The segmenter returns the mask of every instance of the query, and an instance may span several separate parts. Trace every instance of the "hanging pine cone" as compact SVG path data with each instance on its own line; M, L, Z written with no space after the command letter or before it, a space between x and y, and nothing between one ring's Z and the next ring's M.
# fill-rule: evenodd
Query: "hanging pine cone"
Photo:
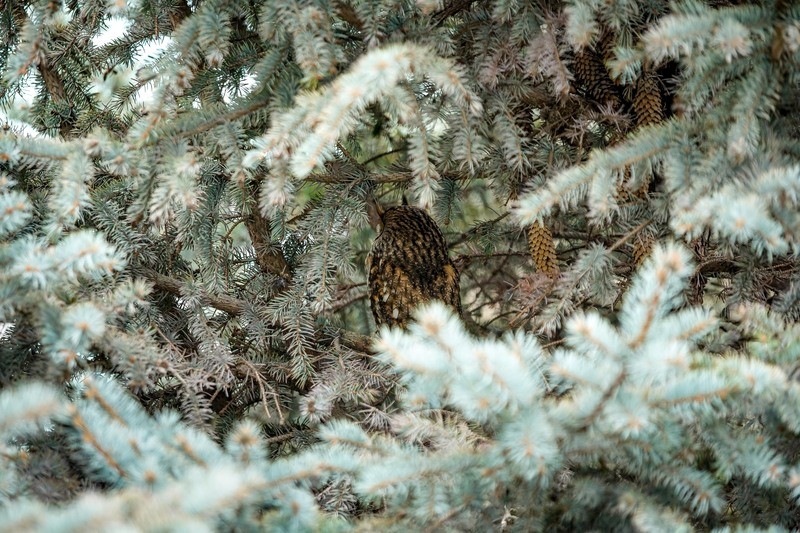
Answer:
M443 235L433 219L424 211L415 207L405 205L387 209L381 216L382 229L374 242L368 258L369 284L371 309L377 325L405 326L414 308L420 304L432 300L439 300L452 307L460 316L461 310L459 287L459 275L448 255L448 251Z
M615 35L614 31L607 27L604 27L600 37L598 40L596 48L600 57L604 64L606 64L615 59L615 54L614 50L615 42Z
M574 63L574 73L578 81L585 89L589 96L590 96L602 104L610 104L613 109L620 109L622 106L621 101L616 92L613 82L610 77L607 70L600 57L595 51L588 49L584 49L576 53Z
M644 71L637 81L633 103L633 107L636 118L636 123L638 127L659 123L663 121L665 117L663 107L663 101L658 76L654 73L650 71Z
M528 243L531 256L538 271L544 273L549 277L553 279L559 276L559 268L557 262L555 243L550 229L545 225L535 221L528 229Z
M657 124L663 121L665 117L663 106L663 100L661 92L659 78L657 74L651 71L644 70L637 81L633 101L633 108L636 119L636 126L640 127L648 125ZM635 196L642 198L646 197L649 189L651 178L649 177L635 193Z
M636 238L633 244L633 262L636 267L639 267L645 260L649 256L655 242L655 237L650 234L640 234Z

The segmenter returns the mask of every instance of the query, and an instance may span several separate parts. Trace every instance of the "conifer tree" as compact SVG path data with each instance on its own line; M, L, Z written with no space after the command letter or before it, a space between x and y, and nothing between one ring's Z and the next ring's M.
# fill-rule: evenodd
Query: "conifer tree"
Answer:
M784 0L572 1L464 0L0 0L0 530L281 530L290 531L499 530L748 531L800 529L800 142L800 4ZM400 205L404 200L426 211L441 230L460 288L461 312L425 297L405 329L375 326L365 261L378 231L372 211Z

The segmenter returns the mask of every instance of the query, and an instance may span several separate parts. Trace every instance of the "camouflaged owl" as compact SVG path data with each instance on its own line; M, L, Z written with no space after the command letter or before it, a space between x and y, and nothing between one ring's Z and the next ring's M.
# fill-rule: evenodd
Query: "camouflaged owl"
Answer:
M380 215L381 229L373 244L368 260L370 302L373 315L377 324L401 327L405 326L414 308L420 304L432 300L439 300L450 306L460 315L461 311L459 288L459 274L448 256L448 249L441 231L433 219L422 209L406 205L388 208Z

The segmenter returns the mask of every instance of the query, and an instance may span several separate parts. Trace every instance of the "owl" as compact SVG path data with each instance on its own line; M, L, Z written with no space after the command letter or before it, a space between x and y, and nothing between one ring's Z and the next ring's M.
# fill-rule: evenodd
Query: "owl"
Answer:
M381 230L373 243L367 262L370 302L373 315L378 326L385 324L392 326L405 327L414 308L419 304L433 300L439 300L450 306L460 315L461 309L458 272L448 257L448 249L443 236L435 221L422 209L406 205L388 208L380 216Z

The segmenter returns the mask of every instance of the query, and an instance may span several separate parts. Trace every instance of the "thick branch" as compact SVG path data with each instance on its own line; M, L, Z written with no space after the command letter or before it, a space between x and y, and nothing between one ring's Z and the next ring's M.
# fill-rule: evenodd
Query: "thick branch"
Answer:
M718 257L712 257L698 265L696 270L697 272L706 276L712 276L722 274L732 274L742 269L734 260Z
M732 275L742 270L743 266L736 260L717 256L718 257L710 257L697 266L696 271L708 277L713 277L716 275L727 274ZM798 268L798 264L795 260L777 261L770 265L756 268L757 271L766 272L771 272L776 274L789 274Z
M186 283L162 274L154 270L144 267L137 267L134 272L144 277L153 283L156 288L178 296L182 296ZM246 301L226 295L215 295L204 292L201 296L201 303L236 316L240 315L247 309L248 305Z
M436 25L440 26L450 17L456 15L460 12L469 9L474 0L455 0L451 2L440 11L434 14L433 17L436 21Z
M241 315L248 308L248 302L231 296L202 293L201 298L201 303L235 316ZM183 294L185 282L172 278L146 267L135 267L134 273L143 276L154 284L157 289L179 296ZM333 335L342 345L360 353L370 355L375 353L372 347L372 338L345 330L340 330Z
M372 349L373 341L372 337L362 335L346 330L339 330L338 337L339 342L344 346L360 353L374 355L376 352Z
M354 8L348 3L349 2L339 1L335 2L335 9L340 18L350 24L358 30L363 30L363 23L358 16Z
M62 80L52 67L51 67L46 59L41 59L38 65L38 68L46 88L53 102L60 104L67 102L67 97Z
M393 173L389 174L381 174L370 176L370 180L376 183L397 183L409 181L413 179L413 176L409 173ZM331 174L313 174L304 179L309 182L336 184L337 183L345 183L353 180L350 178L342 179L342 177Z
M43 37L40 33L33 44L33 51L28 61L19 73L24 73L31 64L35 64L38 70L45 88L52 102L59 105L69 105L67 96L62 79L48 59L47 55L42 50ZM18 28L22 28L28 21L27 13L24 9L14 8L14 3L10 3L11 13ZM65 139L70 136L74 122L74 115L61 119L59 126L60 133ZM0 6L0 10L5 9L4 1Z

